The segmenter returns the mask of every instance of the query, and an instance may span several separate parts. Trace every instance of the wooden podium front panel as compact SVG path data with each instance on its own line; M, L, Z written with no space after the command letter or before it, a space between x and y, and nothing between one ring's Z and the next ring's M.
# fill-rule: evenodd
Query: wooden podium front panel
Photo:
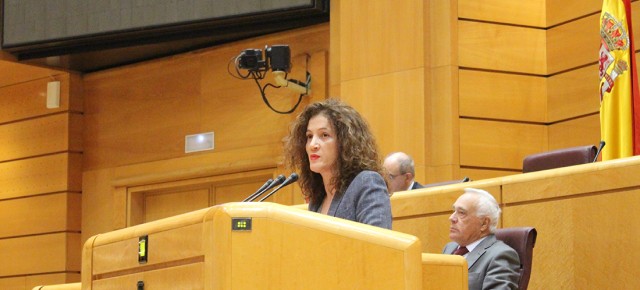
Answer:
M205 237L214 237L204 248L206 257L212 257L210 261L211 276L204 279L212 284L213 289L421 289L421 248L419 240L412 236L346 220L270 203L236 203L226 205L212 216L207 217ZM252 229L248 231L230 231L232 218L251 218Z
M192 264L165 268L114 277L112 278L97 280L93 282L92 289L97 290L109 290L136 289L139 282L144 282L144 289L165 290L189 289L192 290L206 289L203 282L204 272L203 274L204 264L201 262Z

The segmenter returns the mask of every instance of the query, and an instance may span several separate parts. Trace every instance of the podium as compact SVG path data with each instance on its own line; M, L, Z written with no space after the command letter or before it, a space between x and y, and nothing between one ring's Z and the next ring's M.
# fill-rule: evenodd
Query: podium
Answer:
M446 279L447 289L466 289L466 261L462 257L434 254L423 254L420 240L411 235L349 221L274 203L228 203L91 237L84 245L82 260L82 289L285 289L442 289L439 279Z

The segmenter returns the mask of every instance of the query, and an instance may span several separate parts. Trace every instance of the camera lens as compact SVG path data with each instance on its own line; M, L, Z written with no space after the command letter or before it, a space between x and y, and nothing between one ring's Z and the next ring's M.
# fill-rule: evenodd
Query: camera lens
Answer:
M244 69L253 70L257 70L261 67L262 55L262 51L259 49L247 49L240 54L239 59L239 68Z

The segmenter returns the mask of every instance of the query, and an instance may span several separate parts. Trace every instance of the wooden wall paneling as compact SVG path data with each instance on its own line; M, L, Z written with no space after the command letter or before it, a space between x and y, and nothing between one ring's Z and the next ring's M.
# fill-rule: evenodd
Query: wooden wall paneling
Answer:
M459 33L458 38L459 67L482 69L543 75L547 74L547 65L545 61L547 57L546 44L546 30L528 27L521 27L460 20L458 24Z
M599 146L600 136L600 119L599 114L596 113L586 116L570 120L549 125L548 128L548 150L552 150L577 146L594 145Z
M210 128L204 128L199 124L201 101L199 97L202 64L194 55L187 55L86 75L84 79L85 109L84 115L85 125L84 139L85 155L84 164L86 169L103 168L132 163L179 157L184 156L184 139L187 134L204 132Z
M431 69L446 66L458 66L458 0L452 0L450 1L427 1L428 5L425 6L425 15L429 15L424 21L423 28L425 31L425 66Z
M398 2L356 0L356 1L339 1L340 19L338 23L340 27L340 75L342 82L346 81L400 71L410 70L424 66L424 34L420 26L416 28L416 23L421 24L424 20L423 10L424 1L414 0Z
M459 73L459 92L460 116L493 119L510 120L545 123L546 119L547 105L547 83L546 78L526 75L519 75L490 72L477 71L461 69Z
M303 53L313 54L328 49L328 25L319 25L314 27L286 32L236 43L220 48L207 49L183 56L169 58L87 75L84 82L86 131L85 140L86 167L91 169L184 157L184 135L210 131L215 131L216 152L280 141L292 116L280 115L271 111L263 104L256 85L251 80L235 80L227 71L230 60L245 49L275 43L286 43L290 45L295 60ZM326 84L321 84L322 74L326 74L326 64L315 64L321 71L315 74L318 78L311 84L321 92L326 91ZM303 64L297 63L293 68L302 72L300 78L304 77ZM290 95L283 99L288 104L294 100ZM147 150L159 144L163 144L159 150ZM278 95L273 96L272 102L278 103ZM143 126L131 126L131 124L146 124ZM268 94L275 89L267 89ZM258 122L265 125L255 126ZM273 128L281 129L274 132Z
M10 172L11 174L0 175L0 199L19 197L53 192L70 191L81 192L81 170L77 167L81 165L81 158L80 154L70 153L59 153L61 154L48 155L40 157L20 160L10 162L0 163L0 172Z
M82 195L82 231L82 240L84 241L90 237L97 234L113 230L119 228L114 225L126 225L126 188L124 188L124 194L120 195L116 194L110 183L113 173L113 169L104 169L98 170L84 171L82 177L83 182ZM116 208L123 208L117 212Z
M599 81L597 72L598 70L597 65L590 65L579 69L573 70L558 74L549 77L547 82L548 86L548 122L555 122L598 112L600 107L597 85ZM593 85L584 85L586 84L595 84Z
M602 0L546 0L546 27L550 27L588 15L600 13L602 6Z
M69 86L68 90L69 100L68 99L69 104L68 107L71 112L84 112L84 92L83 75L75 73L69 73Z
M545 27L546 7L546 0L515 1L505 0L487 0L483 1L465 0L458 0L459 18L478 20L489 22L507 23L525 26Z
M3 148L0 152L0 160L11 160L47 154L49 153L67 151L71 140L69 128L70 129L69 114L64 113L51 115L19 122L5 124L0 126L0 144L4 144ZM74 146L76 150L81 148ZM74 126L77 132L78 127Z
M448 166L458 167L460 163L459 105L458 95L459 71L456 66L444 66L431 69L429 83L431 89L429 97L427 101L427 107L425 115L428 147L425 148L427 154L426 163L433 167ZM446 177L447 180L454 176Z
M327 56L329 60L328 71L328 96L336 97L341 95L340 88L342 78L340 73L341 69L340 44L341 34L340 25L341 21L339 15L341 15L340 4L341 0L334 0L334 5L330 5L329 42L329 55Z
M59 273L55 274L29 275L16 277L6 278L0 278L0 289L21 289L28 290L38 286L47 285L63 284L66 283L80 282L80 273Z
M148 193L144 194L144 222L148 222L200 209L210 206L210 187L197 189L154 193Z
M424 173L424 146L425 142L423 122L425 105L423 95L424 91L423 84L424 78L422 68L344 82L341 86L343 100L355 108L368 122L378 144L381 159L387 154L396 151L403 151L412 156L416 164L417 177L422 177Z
M0 229L0 238L7 238L17 236L24 236L44 233L73 231L80 232L80 194L74 193L58 193L54 194L24 198L12 199L0 201L0 218L3 222L3 226Z
M552 28L547 31L546 45L547 45L547 60L548 74L552 74L575 68L596 62L598 58L597 47L598 49L600 44L599 23L599 14L575 20ZM586 48L594 48L592 49L584 49Z
M69 92L68 88L70 80L69 73L52 73L51 76L42 76L36 79L30 78L29 79L15 84L4 86L0 86L0 102L8 105L0 106L0 123L15 121L69 110ZM48 109L46 106L46 100L47 82L57 80L61 82L60 101L60 107L55 109ZM25 70L30 71L29 67ZM17 74L21 74L16 71Z
M522 169L522 160L529 154L546 151L547 145L547 130L546 126L529 124L466 119L460 119L460 157L461 165L466 166L508 169Z
M127 226L135 225L216 205L229 202L238 202L243 200L258 189L268 179L274 177L274 168L227 174L157 183L151 183L147 185L133 186L127 188L127 202L126 206Z
M51 273L72 271L76 272L80 271L80 233L63 233L65 232L42 235L3 239L0 240L0 256L5 263L0 264L0 272L4 276L15 276L29 274ZM71 243L72 247L68 247Z
M74 152L83 152L83 137L84 119L82 114L78 113L68 113L68 129L65 133L68 135L67 146L67 150Z
M7 60L3 58L0 61L0 67L3 72L12 72L3 75L0 81L0 87L3 87L16 84L22 83L26 81L30 81L44 78L48 78L52 76L60 74L60 71L55 70L36 66L28 65L23 64L15 62L11 59Z

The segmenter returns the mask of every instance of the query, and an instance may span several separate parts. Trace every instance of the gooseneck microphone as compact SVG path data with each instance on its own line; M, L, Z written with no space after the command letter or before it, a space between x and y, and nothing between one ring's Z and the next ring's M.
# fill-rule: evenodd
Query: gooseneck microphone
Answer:
M261 199L258 201L260 202L264 201L276 192L282 188L298 180L298 176L296 173L292 173L283 183Z
M600 141L599 147L597 151L593 160L593 162L596 162L600 153L605 145L606 144L605 141Z
M268 179L257 191L253 193L243 200L243 202L245 202L252 197L262 191L270 185L274 180L272 179Z
M242 201L244 202L251 202L270 189L274 187L279 185L285 181L285 176L281 174L281 175L277 176L275 180L268 184L266 183L257 191Z

